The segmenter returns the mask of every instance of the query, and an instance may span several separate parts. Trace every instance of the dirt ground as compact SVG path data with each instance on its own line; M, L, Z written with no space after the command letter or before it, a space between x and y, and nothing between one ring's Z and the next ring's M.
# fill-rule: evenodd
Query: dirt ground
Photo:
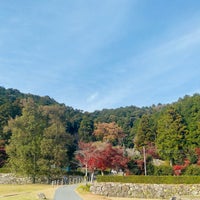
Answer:
M134 198L123 198L111 197L107 197L91 194L82 194L80 195L83 200L95 200L93 199L98 200L159 200L157 199L148 199Z
M77 192L81 197L84 200L95 200L93 199L98 200L165 200L163 199L151 199L135 198L126 198L110 197L106 197L98 195L95 195L88 192L83 192L83 193L79 191L79 193L77 190ZM189 200L200 200L200 196L187 196L186 198L186 196L182 199ZM169 200L168 198L167 200Z

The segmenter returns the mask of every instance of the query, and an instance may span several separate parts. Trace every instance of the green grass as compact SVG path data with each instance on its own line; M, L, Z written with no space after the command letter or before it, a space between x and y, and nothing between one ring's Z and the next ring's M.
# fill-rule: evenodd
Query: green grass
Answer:
M35 184L19 185L9 185L5 184L7 185L0 185L0 200L38 200L38 198L37 194L41 192L44 193L48 200L53 200L54 193L56 188L54 188L50 185Z
M135 176L131 175L133 176L98 176L97 178L97 182L113 182L130 183L134 183L153 184L200 184L200 176Z
M79 185L77 189L77 191L85 193L83 192L90 192L90 184L86 184L84 185Z

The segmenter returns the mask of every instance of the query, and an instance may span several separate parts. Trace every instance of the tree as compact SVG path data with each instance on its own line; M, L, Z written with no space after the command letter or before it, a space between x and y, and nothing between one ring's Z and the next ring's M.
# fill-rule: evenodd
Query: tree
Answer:
M12 118L14 119L17 115L21 115L20 101L16 101L12 103L10 102L4 103L4 104L0 106L0 139L3 140L4 140L4 144L8 144L9 138L10 140L11 133L9 132L3 132L3 127L7 125L9 119Z
M79 140L83 141L84 142L89 142L94 141L94 137L93 133L94 129L94 123L89 117L85 116L84 116L80 124L80 126L78 130Z
M146 115L143 115L139 123L136 136L135 137L135 144L139 149L143 147L144 146L148 146L148 144L156 142L155 141L155 137L156 135L154 130L153 129L153 124L151 119L149 115L145 114Z
M98 160L96 168L100 170L102 175L104 174L104 172L106 169L111 167L111 162L110 158L112 150L112 145L109 143L96 142L97 152L97 158Z
M0 147L0 167L3 167L5 163L5 161L6 161L8 157L4 148L2 147Z
M123 148L118 146L119 147L113 147L110 152L109 159L110 157L109 161L110 165L109 167L112 169L115 169L118 173L119 171L120 170L125 170L127 168L127 164L129 160L125 155L124 153L124 149Z
M96 159L95 152L96 154L96 148L94 144L95 143L90 142L90 143L79 142L78 147L79 145L79 150L76 151L75 154L76 159L80 162L81 166L81 167L85 167L85 177L89 176L88 175L88 168L94 170L91 168L95 168L93 166L94 162L90 161Z
M143 171L143 160L141 160L142 164L142 169L140 165L138 165L138 161L133 159L132 159L128 162L127 166L128 164L128 168L131 173L132 174L137 175L141 175Z
M187 95L182 99L178 99L180 100L175 104L176 108L183 117L185 122L186 122L189 133L187 136L187 145L188 143L190 157L193 157L194 153L194 149L199 147L200 141L200 100L200 96L199 94L195 94L191 97Z
M110 143L94 142L86 143L80 142L79 145L79 149L76 153L76 159L80 162L82 166L86 168L86 177L87 175L87 170L88 168L91 172L93 178L94 172L96 170L101 170L103 176L103 171L109 168L114 169L118 172L121 168L123 170L128 167L127 166L128 158L124 155L124 151L122 147L113 147Z
M32 99L27 100L23 101L24 107L22 111L22 116L11 119L8 122L8 126L4 129L11 130L12 134L9 145L5 148L9 156L9 163L11 167L14 172L21 173L31 177L34 184L35 183L35 179L39 172L39 166L37 163L41 155L40 152L40 145L45 125L44 119L40 111L38 106L34 103Z
M198 114L195 115L195 119L193 125L193 130L190 130L190 131L187 137L188 142L188 146L189 146L191 152L193 152L194 149L200 147L200 109L198 113Z
M170 160L171 164L175 164L182 163L186 157L186 154L188 150L187 146L186 139L188 132L188 131L185 125L181 116L176 111L172 106L171 108L170 108L166 111L165 115L162 116L158 122L156 145L159 154L163 159Z
M96 138L103 142L110 142L116 144L122 144L124 136L124 134L122 128L118 126L115 122L110 122L112 123L97 123L94 132L94 134Z
M68 149L72 142L72 138L70 134L66 132L65 125L65 113L63 107L58 105L53 105L51 106L47 106L43 107L43 112L47 119L47 125L45 129L44 130L43 137L41 140L41 157L38 162L40 163L42 173L48 176L49 181L51 177L56 175L61 172L63 168L67 166L69 161L68 156Z

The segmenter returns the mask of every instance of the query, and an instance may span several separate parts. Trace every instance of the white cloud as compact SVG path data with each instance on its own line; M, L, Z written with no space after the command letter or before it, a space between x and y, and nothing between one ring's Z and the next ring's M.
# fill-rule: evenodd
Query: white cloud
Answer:
M86 102L91 103L93 102L98 98L99 94L98 92L95 92L89 96L86 100Z

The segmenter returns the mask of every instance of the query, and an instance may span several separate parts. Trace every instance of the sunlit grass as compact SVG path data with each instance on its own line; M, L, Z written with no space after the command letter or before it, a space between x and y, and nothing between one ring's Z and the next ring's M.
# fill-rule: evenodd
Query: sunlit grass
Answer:
M48 200L53 200L53 198L55 191L56 188L54 188L50 185L35 184L19 185L14 185L8 184L10 185L0 185L0 199L11 200L38 200L38 198L37 194L41 192L44 193Z

